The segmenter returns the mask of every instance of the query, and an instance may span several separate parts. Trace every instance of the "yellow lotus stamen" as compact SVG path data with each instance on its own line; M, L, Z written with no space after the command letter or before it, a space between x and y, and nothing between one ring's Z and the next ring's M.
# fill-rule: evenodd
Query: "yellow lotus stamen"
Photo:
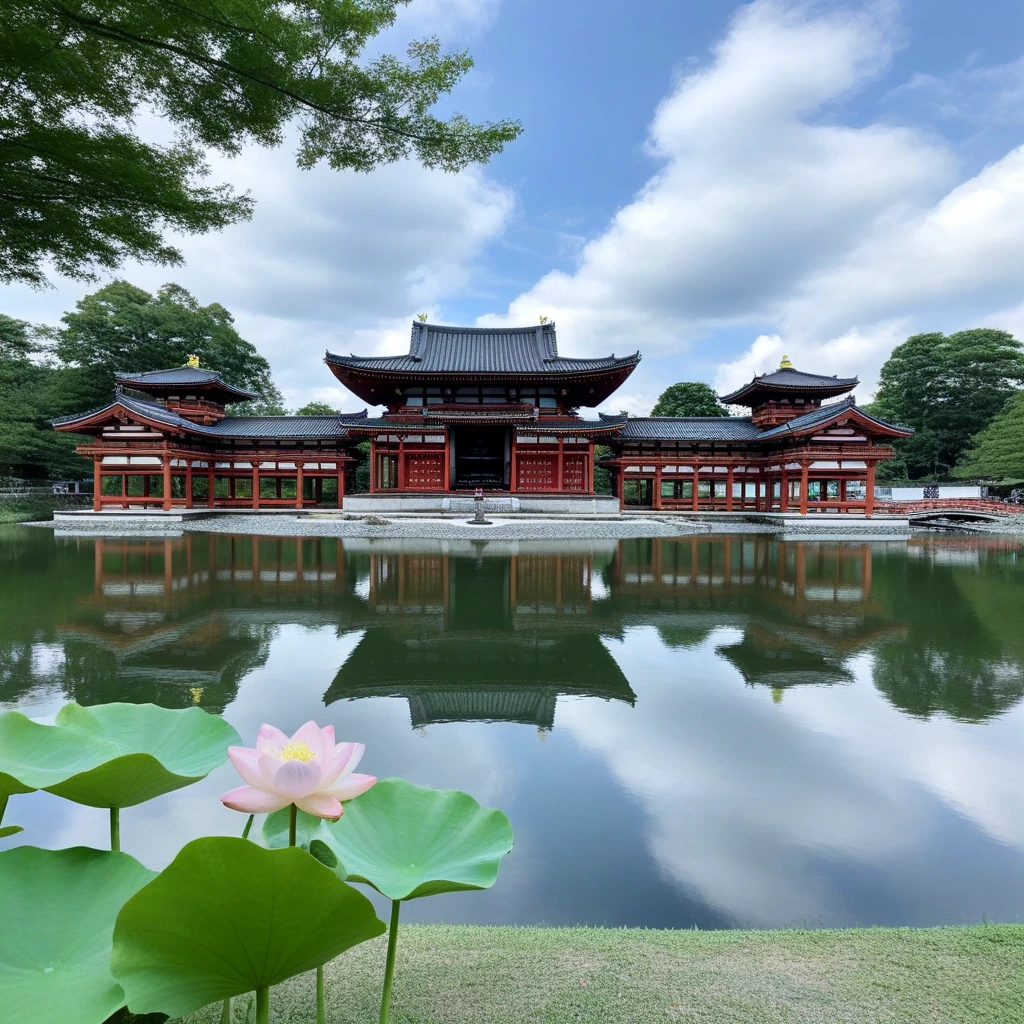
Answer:
M310 762L315 756L314 752L307 743L300 741L296 742L292 742L283 747L280 755L283 760L297 760L301 762Z

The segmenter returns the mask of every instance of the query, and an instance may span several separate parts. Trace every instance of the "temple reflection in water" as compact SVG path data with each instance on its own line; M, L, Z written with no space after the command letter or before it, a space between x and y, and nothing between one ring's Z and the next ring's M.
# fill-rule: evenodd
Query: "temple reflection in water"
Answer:
M601 699L632 707L640 698L614 656L611 642L635 629L654 628L661 643L678 652L681 676L685 676L688 649L709 642L747 685L764 688L778 702L791 687L850 683L857 657L870 651L873 683L896 707L918 716L941 712L966 720L981 720L1014 705L1022 696L1021 643L1010 638L999 611L1000 560L1010 556L1005 542L977 537L962 545L866 545L782 542L762 535L598 542L555 548L529 542L398 543L189 534L177 539L100 539L69 541L76 553L49 623L19 632L19 617L12 611L13 634L0 639L0 702L21 703L34 686L56 687L82 704L125 699L221 711L234 700L244 678L265 663L278 627L328 628L359 637L324 695L324 703L380 697L405 698L413 727L460 721L516 722L547 730L554 726L559 698ZM908 593L943 587L942 616L923 617ZM989 576L986 586L952 576L966 559ZM10 570L32 568L24 559Z

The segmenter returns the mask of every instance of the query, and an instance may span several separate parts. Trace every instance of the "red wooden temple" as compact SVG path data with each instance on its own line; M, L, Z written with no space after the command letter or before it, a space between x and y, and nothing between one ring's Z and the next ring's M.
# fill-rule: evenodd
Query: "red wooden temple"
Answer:
M408 354L395 356L326 355L325 362L344 387L384 412L283 417L229 416L227 406L255 396L196 366L116 376L116 393L105 407L55 420L55 428L90 436L78 450L94 462L96 507L237 508L342 506L361 442L370 441L369 494L376 499L417 496L427 499L474 491L539 498L594 498L595 448L601 444L620 506L689 510L872 513L875 465L894 454L889 442L911 432L866 413L850 398L822 404L848 394L859 381L800 372L787 363L722 399L727 404L750 407L751 415L710 418L583 416L579 412L605 403L639 363L640 354L581 359L559 356L553 323L517 328L462 328L415 322Z

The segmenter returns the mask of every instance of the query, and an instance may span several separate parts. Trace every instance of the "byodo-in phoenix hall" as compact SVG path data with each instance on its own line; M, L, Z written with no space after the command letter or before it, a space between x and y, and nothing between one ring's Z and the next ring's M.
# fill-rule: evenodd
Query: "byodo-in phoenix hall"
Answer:
M597 414L638 365L641 354L572 359L559 355L554 323L515 328L448 327L416 321L408 354L393 356L326 355L325 364L347 389L384 412L306 416L230 416L227 407L255 396L199 366L116 375L116 390L107 406L55 420L55 428L89 436L78 452L94 462L95 509L343 507L352 490L353 472L369 442L369 493L360 496L360 507L398 507L441 508L450 496L475 492L518 497L521 509L596 507L595 468L598 463L609 470L617 506L660 510L872 513L876 463L893 457L891 441L912 432L868 414L849 395L859 380L802 372L787 362L721 399L728 405L750 409L749 415L722 417L649 417Z

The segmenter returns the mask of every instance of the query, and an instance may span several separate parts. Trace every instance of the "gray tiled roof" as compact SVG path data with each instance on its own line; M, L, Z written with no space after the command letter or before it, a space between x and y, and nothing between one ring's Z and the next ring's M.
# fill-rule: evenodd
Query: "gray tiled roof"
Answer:
M629 417L625 422L621 431L614 440L659 440L722 441L744 441L764 436L748 417Z
M146 386L163 387L215 384L223 390L243 398L252 399L258 397L255 393L226 382L218 371L189 367L183 367L162 370L134 373L115 373L115 382L139 387L144 390Z
M195 423L155 402L148 402L122 393L105 406L86 412L59 417L52 421L55 426L69 424L120 406L139 415L165 425L210 438L292 438L297 439L342 438L348 435L347 423L364 420L367 412L319 416L229 417L209 426Z
M145 417L170 426L178 427L184 425L194 428L198 426L191 423L172 411L157 403L146 401L121 393L105 405L85 412L70 414L55 418L51 421L54 426L62 425L89 418L120 406Z
M635 366L640 360L640 353L618 358L614 356L590 359L565 358L558 355L554 323L518 328L487 328L444 326L415 322L412 327L412 339L408 355L363 357L338 355L328 352L324 360L329 364L361 370L425 374L452 373L507 373L541 375L580 373Z
M857 406L854 398L850 397L839 402L828 404L762 433L760 437L767 440L779 438L829 421L838 413L848 409L855 409L861 415L878 425L909 434L913 434L913 429L890 423L874 416Z
M837 392L854 388L859 382L858 378L841 378L807 373L791 368L780 368L774 372L754 377L752 381L728 395L720 396L720 400L726 404L735 402L753 390L778 388L783 390L832 391Z

